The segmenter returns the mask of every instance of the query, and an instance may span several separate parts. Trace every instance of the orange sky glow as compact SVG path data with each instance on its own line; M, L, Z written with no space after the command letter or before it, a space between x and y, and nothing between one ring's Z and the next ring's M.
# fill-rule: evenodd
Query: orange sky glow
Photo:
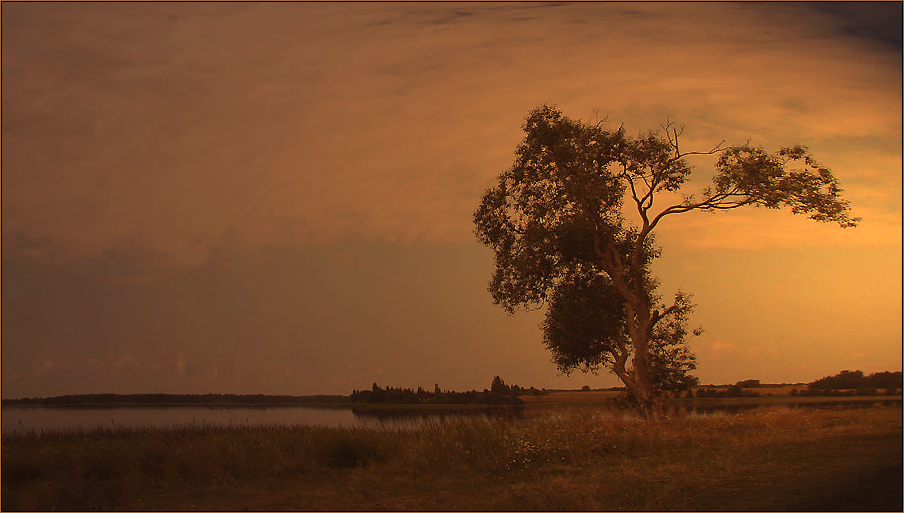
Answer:
M482 194L511 163L526 112L544 103L555 104L568 116L644 132L670 121L686 126L681 147L705 151L717 143L761 145L768 150L802 143L838 177L861 225L847 230L781 212L754 208L713 214L693 213L664 220L656 236L665 251L654 268L666 296L680 287L699 305L691 321L706 331L691 342L702 383L806 382L847 369L894 371L902 369L902 72L901 3L826 3L150 3L3 3L2 21L2 394L4 398L89 393L152 393L344 394L378 384L403 387L486 388L495 374L509 383L542 388L609 387L619 383L609 374L560 376L541 343L540 311L507 315L487 293L493 254L475 240L471 216ZM688 192L698 192L711 177L712 157L698 157Z

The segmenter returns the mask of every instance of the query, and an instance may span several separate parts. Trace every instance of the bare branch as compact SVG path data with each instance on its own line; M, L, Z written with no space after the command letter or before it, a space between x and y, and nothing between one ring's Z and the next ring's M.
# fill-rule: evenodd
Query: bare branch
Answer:
M721 141L715 146L711 150L705 151L694 151L682 153L677 153L673 161L684 157L690 155L710 155L715 154L721 152L726 149L721 147L725 142L725 140Z
M727 210L736 208L753 203L752 199L746 195L742 194L735 188L731 191L713 196L703 201L697 203L673 205L660 212L650 223L650 229L654 228L662 218L668 215L687 212L693 210ZM734 196L741 198L737 200L728 200Z

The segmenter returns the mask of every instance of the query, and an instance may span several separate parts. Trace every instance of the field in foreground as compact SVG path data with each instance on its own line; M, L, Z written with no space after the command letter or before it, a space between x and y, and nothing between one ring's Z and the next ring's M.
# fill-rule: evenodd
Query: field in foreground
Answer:
M508 510L895 510L902 509L902 410L899 405L855 410L764 410L736 415L676 418L652 424L608 417L595 409L562 409L526 419L464 419L435 423L409 432L291 426L223 428L192 427L5 436L2 445L2 510Z

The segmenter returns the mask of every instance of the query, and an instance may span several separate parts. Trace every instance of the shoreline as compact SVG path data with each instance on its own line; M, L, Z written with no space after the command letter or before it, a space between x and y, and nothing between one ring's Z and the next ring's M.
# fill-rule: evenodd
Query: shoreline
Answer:
M614 396L581 398L588 393L579 391L554 393L559 397L519 396L523 404L445 403L370 403L341 401L263 402L156 402L152 403L128 401L118 402L84 402L63 404L49 403L2 404L2 408L59 408L63 409L118 408L155 408L178 407L219 408L295 408L299 407L331 409L390 410L441 410L460 409L464 410L485 409L540 409L564 407L599 406L610 408L620 408L615 403ZM682 407L758 407L828 403L889 402L901 404L904 396L898 395L851 396L808 396L764 395L752 397L720 398L678 398L666 400L663 405L667 408ZM628 411L632 408L622 407ZM560 397L567 394L566 398Z

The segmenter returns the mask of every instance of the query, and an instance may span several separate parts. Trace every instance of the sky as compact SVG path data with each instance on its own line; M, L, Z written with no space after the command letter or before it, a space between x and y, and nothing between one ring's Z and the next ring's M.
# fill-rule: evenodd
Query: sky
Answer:
M2 397L11 398L87 393L346 394L372 385L463 390L488 388L495 374L510 384L548 388L610 387L620 383L608 373L560 375L541 341L542 311L506 314L485 290L493 270L492 250L475 241L472 216L484 191L511 165L526 113L543 104L557 105L566 116L641 133L670 121L684 126L682 149L707 150L717 143L762 145L766 150L802 143L837 176L861 226L846 230L781 211L755 209L671 216L656 230L664 254L653 268L667 297L680 287L698 303L691 322L705 333L691 341L702 383L731 383L749 378L774 383L808 382L849 368L873 372L902 369L902 3L259 3L2 3ZM712 176L712 157L698 157L686 192L699 191Z

